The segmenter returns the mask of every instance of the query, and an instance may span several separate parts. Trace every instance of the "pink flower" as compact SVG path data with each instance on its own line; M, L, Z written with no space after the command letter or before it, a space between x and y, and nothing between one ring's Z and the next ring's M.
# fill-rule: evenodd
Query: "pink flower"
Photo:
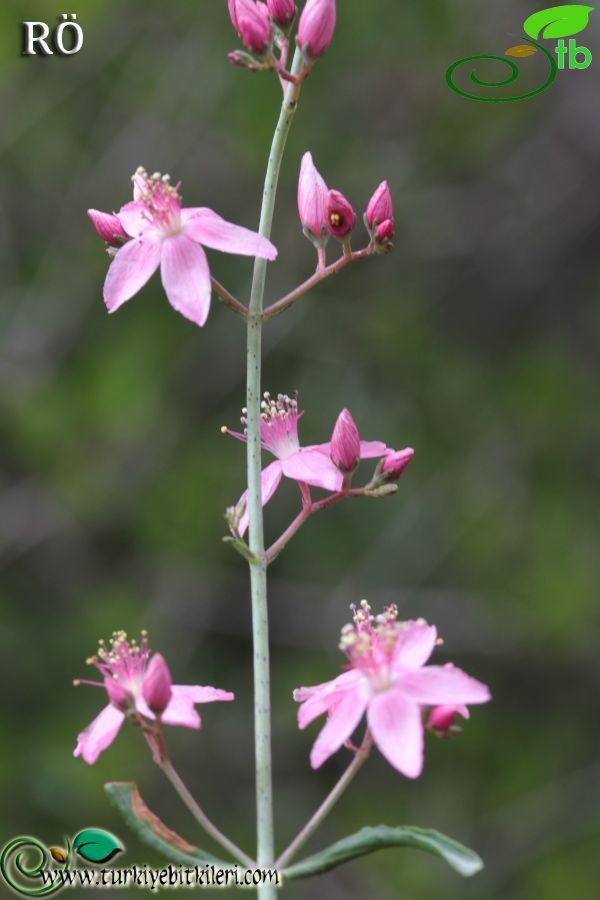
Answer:
M391 765L410 779L418 777L423 767L423 708L444 704L456 707L487 702L491 698L488 688L452 665L425 666L437 642L437 630L422 620L398 622L396 605L389 606L381 616L373 617L368 602L363 600L359 609L354 608L354 624L343 628L340 646L350 661L350 669L331 681L311 687L304 687L294 691L294 699L302 704L298 712L299 727L303 728L327 711L328 718L311 751L311 766L317 769L350 738L365 713L373 741Z
M107 213L93 209L89 209L87 213L98 235L108 244L112 247L121 247L126 241L130 240L130 236L124 230L119 219L115 214Z
M331 459L336 467L344 474L352 473L355 469L359 462L361 449L359 431L349 411L345 408L339 415L333 431L331 441Z
M342 491L345 478L331 458L331 442L301 447L298 435L298 422L303 413L299 412L296 398L280 394L274 400L266 391L262 405L261 437L262 447L274 455L276 460L263 469L261 478L262 506L266 505L274 494L283 476L319 488L334 492ZM360 459L383 457L390 452L384 443L377 441L359 441ZM240 535L248 528L248 511L244 509L238 528ZM245 434L235 433L224 427L223 432L245 441ZM238 508L246 503L247 491L238 502ZM247 424L244 416L241 424Z
M118 249L108 270L104 286L104 299L109 312L113 312L140 290L159 267L167 297L173 308L198 325L205 323L210 308L211 286L209 267L202 245L225 252L274 259L278 252L270 241L254 232L226 221L208 208L182 208L177 186L172 186L168 175L161 176L158 172L149 177L143 168L139 168L134 176L134 200L119 209L118 218L129 240Z
M328 191L327 185L315 166L310 152L306 152L302 158L298 187L298 207L300 219L305 233L310 240L317 245L324 245L328 239L326 213L326 207Z
M378 187L372 196L367 206L365 214L365 219L367 226L371 231L381 223L391 220L393 221L393 205L390 190L387 181L383 181Z
M296 5L294 0L267 0L267 5L269 13L277 25L284 30L289 28L295 17L296 13Z
M144 631L139 645L136 641L128 642L126 632L114 632L108 650L101 641L98 655L87 661L97 668L103 677L103 682L77 680L76 684L92 684L105 688L110 701L86 729L78 735L74 756L81 756L89 764L95 763L100 753L112 743L126 717L126 712L134 712L146 719L154 720L155 715L151 708L151 702L162 708L162 723L198 729L201 723L200 717L195 709L195 704L217 701L229 701L235 699L232 693L209 686L187 685L170 685L170 676L165 662L158 653L150 659L151 653ZM167 678L170 693L167 700Z
M353 208L349 201L338 190L330 190L327 195L326 206L326 222L329 232L337 238L345 238L351 232L355 225L356 220L356 216Z
M310 59L316 58L324 53L329 46L333 37L336 23L336 0L308 0L301 14L298 29L298 44L306 56Z
M254 0L228 0L228 6L231 20L235 28L246 47L255 53L262 54L268 49L271 41L271 25L265 3L259 2L255 3Z
M393 240L394 234L394 225L393 220L387 219L375 228L375 238L377 242L382 245L388 244Z

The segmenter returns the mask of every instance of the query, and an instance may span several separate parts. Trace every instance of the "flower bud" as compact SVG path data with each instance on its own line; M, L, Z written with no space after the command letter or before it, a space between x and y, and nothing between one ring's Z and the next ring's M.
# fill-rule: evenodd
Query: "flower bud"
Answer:
M447 705L441 705L433 708L430 712L428 723L428 728L436 732L441 735L447 735L452 733L455 728L455 722L457 715L461 715L464 719L469 719L469 712L466 706L460 706L456 707Z
M274 21L281 29L286 30L290 27L296 15L296 5L294 0L267 0L267 5L269 13Z
M393 205L391 195L387 181L383 181L376 190L368 203L365 215L365 221L369 230L373 231L379 224L393 219Z
M314 165L311 153L307 151L302 158L298 188L298 207L300 219L306 236L317 246L325 244L328 238L326 219L326 208L328 189L326 184Z
M265 53L271 42L271 25L268 14L267 6L261 2L256 3L252 0L228 0L228 4L231 21L245 46L250 50L258 54Z
M330 452L331 460L343 474L352 474L360 459L360 436L356 425L348 409L343 409L338 418L332 434Z
M132 693L122 686L118 680L112 676L106 675L104 678L104 685L109 698L113 705L122 711L127 711L128 709L135 708L135 701Z
M334 190L330 190L327 195L325 211L326 215L326 223L329 233L338 238L345 238L353 230L356 220L356 216L353 208L349 201L338 191Z
M152 711L157 714L163 713L170 701L172 694L171 686L172 682L168 667L161 653L155 653L150 661L143 680L142 691L144 699Z
M393 220L388 219L377 226L375 237L377 243L384 245L389 243L393 240L394 234L394 225Z
M125 232L119 218L114 214L104 212L94 209L88 209L87 214L99 236L109 245L115 247L119 247L129 240L130 236Z
M394 481L400 478L401 475L411 460L414 455L414 450L411 448L406 448L400 451L396 451L383 458L380 471L382 476L384 476L386 481Z
M308 0L301 14L298 29L298 44L307 58L313 59L323 54L327 49L331 42L335 28L336 20L336 0Z

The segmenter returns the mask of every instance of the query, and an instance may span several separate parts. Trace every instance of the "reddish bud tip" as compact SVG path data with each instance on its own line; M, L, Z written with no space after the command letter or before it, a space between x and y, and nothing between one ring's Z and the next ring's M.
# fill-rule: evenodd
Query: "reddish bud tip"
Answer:
M393 205L391 195L387 181L383 181L376 190L368 203L365 215L365 220L368 228L372 231L380 224L393 219Z
M394 225L393 220L388 219L378 225L375 234L375 238L378 244L388 244L393 240L394 234Z
M281 29L286 30L290 27L296 15L296 5L294 0L267 0L268 11L274 21Z
M386 480L393 481L399 479L404 470L414 456L414 450L411 448L406 448L402 450L393 452L384 458L381 464L381 474L385 476Z
M338 417L332 434L330 451L331 459L341 472L348 474L352 473L360 460L360 436L356 425L349 411L345 408Z
M172 693L171 687L172 683L170 673L167 665L163 657L160 653L155 653L150 660L142 685L142 693L145 700L152 711L157 714L163 713L170 701Z
M271 25L266 4L261 2L256 3L252 0L228 0L228 6L231 20L242 41L247 48L257 54L265 53L271 42Z
M428 728L439 733L445 735L451 733L456 720L457 715L461 715L465 719L469 718L469 714L468 709L464 706L457 707L445 705L441 705L433 708L430 713L428 723Z
M126 241L130 240L130 237L125 231L119 219L115 214L103 212L95 209L89 209L87 212L89 218L99 236L108 244L113 247L121 247Z
M323 54L330 44L335 30L336 20L336 0L308 0L301 14L298 29L298 43L303 52L309 59L313 59Z
M338 191L334 190L330 190L327 195L326 204L326 224L329 232L336 237L340 238L344 238L353 230L356 220L356 216L353 208L349 201Z

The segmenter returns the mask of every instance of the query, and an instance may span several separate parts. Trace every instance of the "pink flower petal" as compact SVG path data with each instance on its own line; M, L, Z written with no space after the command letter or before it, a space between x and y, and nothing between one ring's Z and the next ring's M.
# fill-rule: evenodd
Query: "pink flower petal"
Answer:
M450 705L457 706L467 704L475 704L487 702L491 696L487 686L473 678L454 666L428 666L417 671L406 673L399 682L399 686L403 694L415 702L424 705Z
M360 441L360 458L363 459L382 457L391 452L385 443L378 441Z
M200 246L184 234L180 234L164 239L162 247L161 272L162 282L171 306L188 319L201 326L206 322L210 306L211 290L210 273L205 253Z
M262 470L261 477L261 498L263 507L267 504L275 492L281 480L283 474L280 460L275 460ZM249 524L249 515L247 506L240 520L239 527L239 532L242 536L247 529ZM247 490L241 497L239 502L246 502L247 498Z
M321 449L311 448L304 448L281 461L284 474L289 478L330 491L340 491L343 485L343 476L328 456Z
M84 731L78 735L76 747L73 756L82 756L85 762L89 764L94 764L101 752L109 746L116 736L125 718L124 714L111 704L109 703Z
M316 718L336 706L346 691L355 689L363 678L362 674L357 670L351 670L344 673L332 680L312 687L304 687L294 690L293 699L302 704L298 710L298 725L302 730Z
M132 237L137 237L142 233L152 226L152 224L146 204L140 201L132 201L122 206L119 211L118 217L125 231Z
M434 650L437 638L437 631L435 626L430 626L425 622L410 621L406 623L406 630L398 637L394 652L394 669L418 669L426 663Z
M163 724L182 726L197 729L201 726L200 716L195 708L195 704L218 701L228 701L234 699L234 695L229 692L206 686L180 685L172 685L172 698L162 715ZM137 697L136 702L136 709L144 716L154 720L154 715L147 705L143 697Z
M347 691L332 710L327 722L319 734L310 754L310 760L312 768L319 768L323 762L339 749L352 734L363 716L368 701L367 692L356 689Z
M113 312L138 292L147 282L159 266L161 255L161 243L150 236L143 236L126 243L118 250L108 270L104 285L104 300L109 312Z
M421 774L423 763L423 727L419 705L404 697L398 689L390 689L374 696L369 705L367 713L368 724L375 743L382 754L393 767L409 778L416 778Z
M210 210L197 208L182 210L182 221L184 225L184 231L191 239L200 243L207 247L228 253L244 255L274 260L277 255L277 249L269 240L253 231L226 221Z

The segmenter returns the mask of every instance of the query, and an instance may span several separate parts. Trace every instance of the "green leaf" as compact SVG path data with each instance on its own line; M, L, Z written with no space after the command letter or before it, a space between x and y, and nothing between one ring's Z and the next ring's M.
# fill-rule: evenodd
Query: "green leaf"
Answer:
M437 831L408 826L393 827L378 826L363 828L355 834L332 845L328 848L283 870L283 878L294 879L310 877L324 873L350 860L380 849L396 847L409 847L426 851L442 858L456 871L464 877L470 877L482 869L483 863L480 857L471 850Z
M574 35L584 30L588 23L590 12L595 9L592 7L574 4L554 7L540 11L527 18L523 26L526 33L535 40L540 36L548 39L559 38Z
M206 851L191 845L177 834L169 829L146 805L140 795L135 782L117 782L105 784L105 790L110 800L122 815L128 825L143 843L155 850L165 858L175 863L190 866L211 864L226 869L231 867L231 863L225 862L213 856Z
M115 837L115 836L108 832L100 829L92 828L80 831L73 840L73 848L84 860L95 863L105 863L112 859L117 853L122 852L123 848Z

